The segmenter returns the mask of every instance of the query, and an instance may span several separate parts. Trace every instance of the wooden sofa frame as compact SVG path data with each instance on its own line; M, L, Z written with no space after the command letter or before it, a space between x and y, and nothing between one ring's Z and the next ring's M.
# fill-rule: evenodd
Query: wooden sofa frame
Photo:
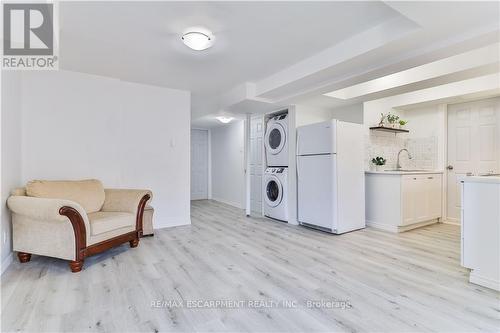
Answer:
M139 203L136 218L136 228L134 231L123 234L101 242L87 246L86 233L85 224L83 218L77 210L68 206L64 206L59 209L59 214L68 217L72 225L75 236L75 256L76 260L70 261L69 266L73 273L80 272L82 269L85 257L88 257L97 254L124 243L129 242L131 248L137 247L139 243L139 238L142 237L143 229L143 215L145 206L150 197L149 193L142 197ZM18 253L19 262L24 263L29 262L31 258L31 253L19 252Z

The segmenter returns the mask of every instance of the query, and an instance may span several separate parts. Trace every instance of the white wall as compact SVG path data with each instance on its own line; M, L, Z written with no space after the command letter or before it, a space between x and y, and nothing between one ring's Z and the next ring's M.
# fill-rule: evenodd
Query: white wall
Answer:
M22 182L34 179L69 179L96 178L102 180L105 187L148 188L153 191L153 205L155 209L155 228L186 224L190 222L190 92L124 82L113 79L71 72L58 71L54 72L30 72L23 75Z
M348 106L335 108L331 110L331 116L333 119L337 119L342 121L363 124L363 104L354 104Z
M239 208L245 208L245 175L244 171L245 167L244 149L245 129L243 120L210 129L211 130L211 151L212 193L212 199L229 204Z
M295 105L295 121L296 127L302 126L319 122L325 121L333 118L331 110L313 107L306 105ZM291 133L294 135L296 133Z
M415 144L416 150L431 150L427 155L433 155L428 158L423 155L418 164L403 157L403 162L410 167L444 169L446 162L446 103L465 97L495 92L499 91L500 74L499 73L451 83L366 102L363 107L365 134L365 168L369 169L371 165L369 160L376 155L383 156L388 159L387 167L391 168L396 166L396 157L398 150ZM377 124L380 118L380 114L389 112L397 114L404 119L408 119L409 134L396 134L370 131L369 127ZM419 140L423 138L435 138L428 141ZM413 108L408 111L408 107Z
M418 168L431 169L444 169L446 163L445 152L445 148L447 144L447 139L445 129L446 128L447 116L446 112L447 108L447 104L436 104L410 109L412 110L405 110L401 112L402 118L408 121L406 127L410 132L408 135L408 148L413 155L414 166Z
M0 180L1 184L1 270L2 273L10 263L12 259L11 221L10 213L6 206L6 200L8 197L11 189L22 185L21 174L21 112L22 108L21 89L21 75L17 72L2 71L1 92L2 97L1 112L1 176Z
M301 104L295 105L296 115L296 125L301 126L333 119L337 119L342 121L363 124L363 104L360 103L342 107L334 108L319 108Z

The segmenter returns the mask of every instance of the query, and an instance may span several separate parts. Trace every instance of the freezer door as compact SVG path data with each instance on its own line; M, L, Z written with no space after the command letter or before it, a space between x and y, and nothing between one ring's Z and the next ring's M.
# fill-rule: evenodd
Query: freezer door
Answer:
M329 120L329 121L303 126L297 128L297 155L333 154L336 153L336 134L337 120Z
M331 230L333 233L336 228L336 188L336 154L329 154L327 155L320 155L298 156L297 160L298 190L298 218L299 222L317 226Z

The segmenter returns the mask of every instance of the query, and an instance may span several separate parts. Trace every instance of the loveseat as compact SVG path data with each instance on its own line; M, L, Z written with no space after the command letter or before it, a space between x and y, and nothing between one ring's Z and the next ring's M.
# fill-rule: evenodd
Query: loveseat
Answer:
M13 190L6 204L12 212L13 238L13 250L18 252L18 259L23 263L30 261L32 254L54 257L68 260L72 273L81 271L85 258L126 242L133 248L137 247L142 233L142 221L145 204L153 197L151 191L147 190L123 189L105 189L100 181L91 179L76 181L52 181L36 180L28 182L26 187Z

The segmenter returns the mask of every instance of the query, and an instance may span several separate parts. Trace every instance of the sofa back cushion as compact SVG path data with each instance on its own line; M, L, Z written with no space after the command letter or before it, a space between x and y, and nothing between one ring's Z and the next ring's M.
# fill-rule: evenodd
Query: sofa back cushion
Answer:
M10 195L15 196L26 196L26 188L24 187L19 187L11 190Z
M28 182L26 189L26 194L32 197L62 199L70 200L76 202L81 205L88 214L95 212L100 211L104 203L105 198L105 194L103 186L99 180L89 179L90 180L68 181L57 181L35 180Z

